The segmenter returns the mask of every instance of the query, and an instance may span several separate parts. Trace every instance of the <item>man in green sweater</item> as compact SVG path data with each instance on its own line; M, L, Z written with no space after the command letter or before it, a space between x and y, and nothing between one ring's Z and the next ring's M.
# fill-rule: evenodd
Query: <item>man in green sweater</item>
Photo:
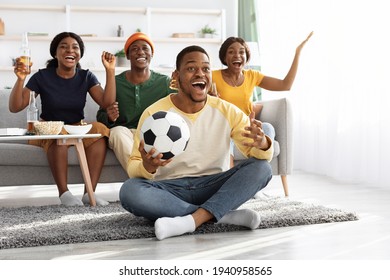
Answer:
M154 53L154 45L151 39L144 33L138 32L131 35L127 40L124 47L127 59L130 60L130 69L116 75L116 102L114 103L105 110L100 108L97 113L97 120L103 123L110 129L109 146L114 152L124 169L126 170L128 160L132 150L133 144L133 135L136 129L141 115L145 109L149 105L173 92L169 87L170 81L170 77L153 71L149 69L150 63Z

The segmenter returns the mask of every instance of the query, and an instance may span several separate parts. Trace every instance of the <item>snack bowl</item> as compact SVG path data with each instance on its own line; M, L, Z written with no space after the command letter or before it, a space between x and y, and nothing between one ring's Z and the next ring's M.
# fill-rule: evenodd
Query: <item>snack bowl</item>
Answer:
M58 135L61 131L64 125L64 122L62 121L40 121L34 123L34 127L36 134L41 135Z
M87 124L85 125L64 125L65 130L70 134L74 134L81 135L88 133L92 127L92 124Z

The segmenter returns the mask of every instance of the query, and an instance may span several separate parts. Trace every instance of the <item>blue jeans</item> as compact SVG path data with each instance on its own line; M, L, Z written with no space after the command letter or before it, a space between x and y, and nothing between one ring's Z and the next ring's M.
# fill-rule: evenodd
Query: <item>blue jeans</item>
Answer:
M128 211L137 216L141 216L151 220L155 220L161 217L170 217L183 216L194 213L198 208L202 208L208 211L214 216L217 221L230 211L235 209L250 199L260 190L266 186L272 177L272 172L270 164L265 160L261 160L253 158L249 158L241 162L237 165L227 171L216 174L198 177L187 177L175 179L156 181L140 178L132 178L125 181L120 190L119 196L122 206Z
M275 129L272 124L264 122L262 124L262 128L265 134L270 137L272 141L274 140L276 135L275 130Z

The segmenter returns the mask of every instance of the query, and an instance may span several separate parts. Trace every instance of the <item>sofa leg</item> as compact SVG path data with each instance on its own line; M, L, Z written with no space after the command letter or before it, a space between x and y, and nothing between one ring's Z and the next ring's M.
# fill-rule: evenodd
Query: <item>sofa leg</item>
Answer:
M287 175L281 175L281 178L284 191L286 197L290 196L289 195L288 188L287 178Z

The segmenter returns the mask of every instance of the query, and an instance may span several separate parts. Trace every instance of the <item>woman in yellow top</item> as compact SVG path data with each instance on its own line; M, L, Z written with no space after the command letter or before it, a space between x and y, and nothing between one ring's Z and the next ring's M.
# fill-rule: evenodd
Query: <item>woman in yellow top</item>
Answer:
M248 69L243 69L251 58L250 50L244 39L237 37L229 37L223 43L219 51L220 62L228 68L213 71L212 76L213 82L216 86L216 94L221 98L237 106L248 115L253 111L258 115L262 108L262 104L255 104L252 102L253 92L256 86L272 91L286 91L290 90L295 78L297 72L300 53L303 47L312 35L312 31L308 36L296 49L295 55L291 66L287 74L284 79L280 79L267 76L256 70ZM273 139L275 135L274 129L271 124L263 123L263 129L265 133Z

